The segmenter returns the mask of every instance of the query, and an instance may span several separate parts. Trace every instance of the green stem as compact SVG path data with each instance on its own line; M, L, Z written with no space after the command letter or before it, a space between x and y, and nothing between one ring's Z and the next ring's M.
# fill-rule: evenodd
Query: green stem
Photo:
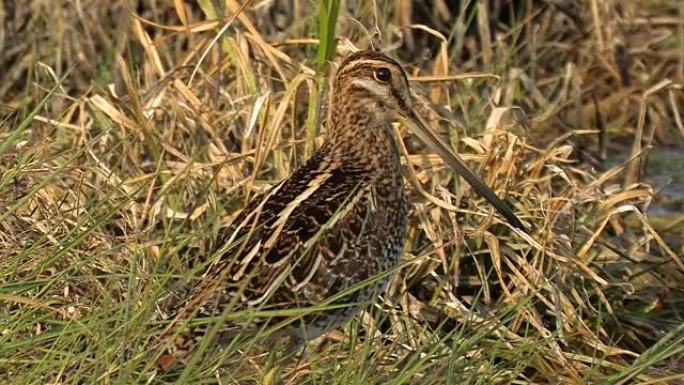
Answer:
M328 62L334 59L336 48L336 24L340 6L340 0L321 0L320 4L318 33L319 37L319 42L317 56L314 97L310 100L307 121L307 142L305 150L306 157L310 156L313 152L314 139L318 133L322 122L323 101L327 91L327 86L326 77L328 66Z

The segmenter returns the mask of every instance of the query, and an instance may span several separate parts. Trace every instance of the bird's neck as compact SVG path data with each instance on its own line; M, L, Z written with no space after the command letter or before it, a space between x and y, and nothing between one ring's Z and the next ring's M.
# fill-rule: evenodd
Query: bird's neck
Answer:
M347 103L343 106L333 102L325 145L331 153L332 158L340 161L341 165L374 174L384 174L391 173L397 175L401 178L401 168L398 148L394 140L393 129L388 118L380 114L381 109L372 105L365 105L358 103Z

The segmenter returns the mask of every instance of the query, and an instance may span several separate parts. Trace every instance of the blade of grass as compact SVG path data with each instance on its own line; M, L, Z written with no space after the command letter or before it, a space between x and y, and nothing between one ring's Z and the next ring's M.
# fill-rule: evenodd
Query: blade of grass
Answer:
M323 114L323 101L327 93L327 80L328 62L332 60L335 56L336 46L336 26L339 13L340 4L340 0L326 0L320 2L318 31L319 39L317 54L315 82L316 86L315 92L310 94L309 105L307 120L307 138L305 150L305 156L308 157L313 153L314 143L314 138L318 135Z

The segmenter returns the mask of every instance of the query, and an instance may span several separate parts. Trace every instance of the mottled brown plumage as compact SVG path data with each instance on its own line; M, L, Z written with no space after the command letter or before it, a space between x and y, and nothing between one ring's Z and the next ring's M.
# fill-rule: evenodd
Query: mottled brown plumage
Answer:
M326 140L323 145L307 163L267 192L252 199L235 221L220 237L219 247L232 246L212 263L201 283L181 295L180 305L174 308L171 316L177 319L188 315L213 316L222 314L228 303L265 310L311 307L325 303L330 297L362 283L366 284L333 301L339 308L309 314L290 329L293 335L305 339L312 338L341 324L386 287L390 276L387 272L397 265L401 257L406 231L408 205L404 190L400 159L390 123L397 116L409 119L423 131L421 137L437 146L436 150L482 194L488 199L517 227L522 227L515 215L434 136L414 113L406 75L398 63L382 54L363 50L351 55L342 62L337 73Z

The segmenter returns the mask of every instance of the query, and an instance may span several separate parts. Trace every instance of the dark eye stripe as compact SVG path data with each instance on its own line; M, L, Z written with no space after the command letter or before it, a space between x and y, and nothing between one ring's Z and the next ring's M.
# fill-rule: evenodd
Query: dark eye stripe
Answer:
M343 62L338 71L338 75L346 75L353 72L364 69L383 67L386 68L393 66L400 67L398 64L392 63L385 60L371 59L359 58L359 59L347 62Z
M396 100L399 105L402 109L408 109L408 106L406 106L406 102L401 94L397 89L393 88L391 88L391 93L392 95Z

